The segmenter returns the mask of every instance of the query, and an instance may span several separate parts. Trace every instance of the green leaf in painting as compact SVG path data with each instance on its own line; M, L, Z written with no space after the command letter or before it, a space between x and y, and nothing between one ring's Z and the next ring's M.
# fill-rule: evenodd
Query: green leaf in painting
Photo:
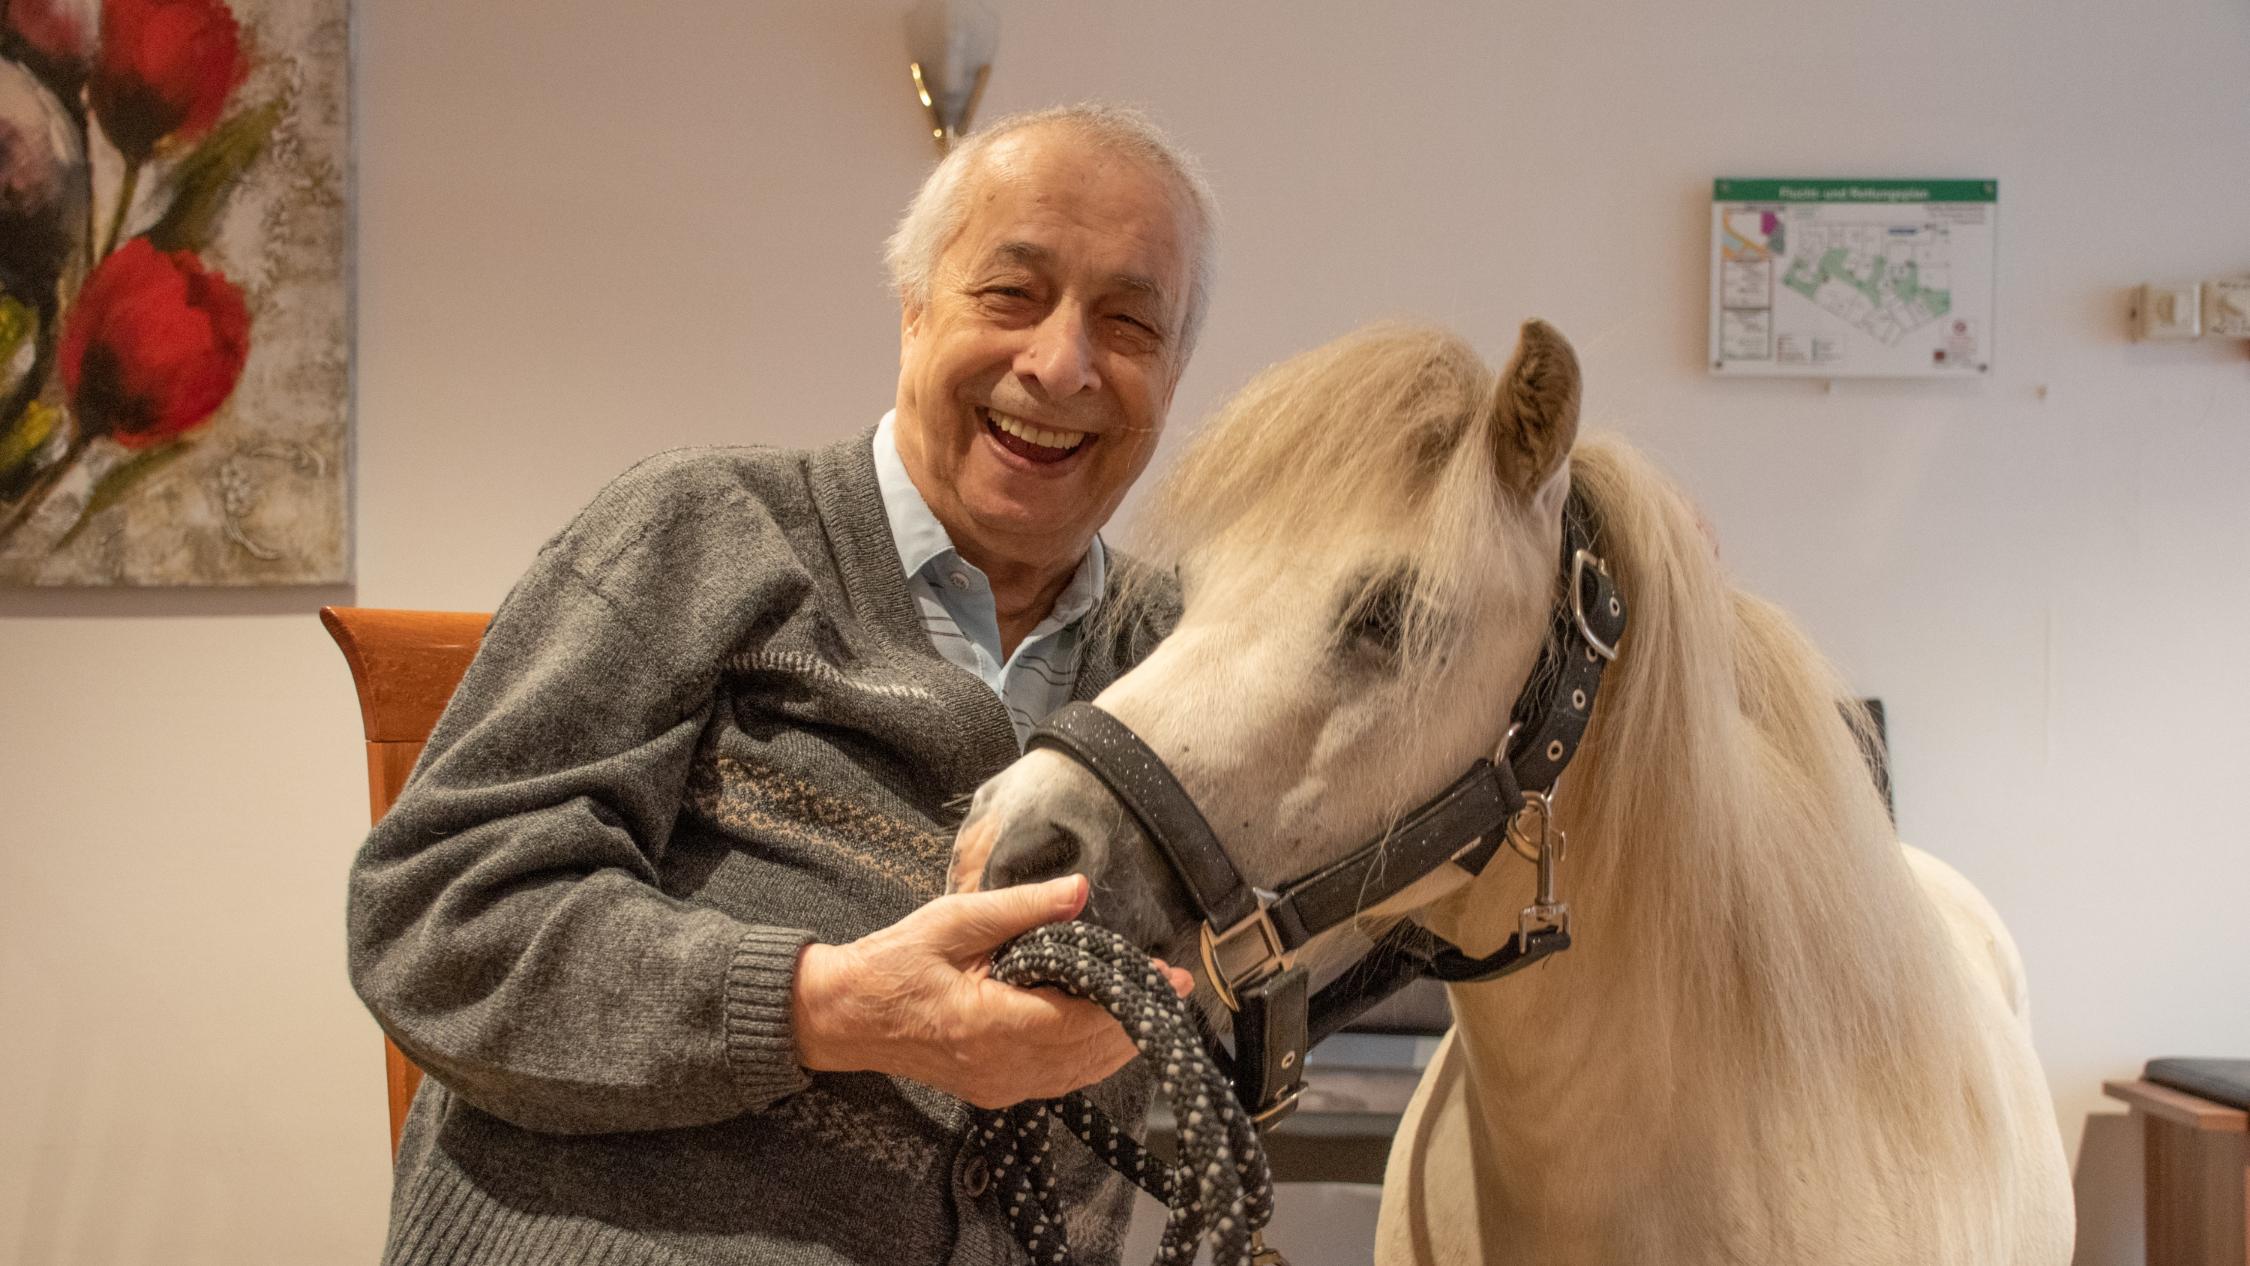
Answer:
M34 399L4 432L0 432L0 498L13 499L22 493L36 473L34 459L60 427L64 419L63 411Z
M38 367L37 337L40 319L31 307L4 292L0 292L0 414L13 407L15 403L33 395L36 389L26 380ZM5 444L10 419L0 416L0 444Z
M0 293L0 372L4 372L20 351L35 335L38 323L37 315L30 306L5 293Z
M58 550L69 543L96 514L117 502L135 487L185 454L190 446L184 442L175 441L136 454L113 469L96 485L78 519L56 544Z
M236 115L221 123L202 143L178 162L168 179L169 208L146 235L152 244L165 251L200 250L208 245L234 185L260 154L286 110L286 102L277 100Z

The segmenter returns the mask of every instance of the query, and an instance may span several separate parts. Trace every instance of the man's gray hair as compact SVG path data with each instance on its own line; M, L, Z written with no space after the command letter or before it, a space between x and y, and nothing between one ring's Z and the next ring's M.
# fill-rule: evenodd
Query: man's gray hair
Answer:
M920 307L929 303L931 283L941 256L968 218L971 177L989 146L1012 134L1048 126L1067 128L1097 148L1121 154L1151 166L1173 182L1176 200L1191 218L1192 246L1187 309L1180 343L1183 359L1194 347L1201 328L1215 274L1216 203L1196 161L1178 147L1147 115L1129 107L1098 103L1082 103L1005 115L956 143L925 180L886 244L886 260L892 283L903 301Z

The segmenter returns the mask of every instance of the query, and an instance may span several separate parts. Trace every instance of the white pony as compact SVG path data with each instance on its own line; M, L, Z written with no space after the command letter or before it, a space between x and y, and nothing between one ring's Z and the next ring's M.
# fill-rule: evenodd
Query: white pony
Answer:
M1541 647L1560 588L1560 513L1575 483L1631 615L1585 742L1557 793L1576 946L1534 970L1450 990L1455 1022L1413 1098L1390 1158L1377 1248L1383 1263L2064 1265L2074 1235L2068 1175L2050 1098L2029 1039L2021 964L1994 912L1960 875L1897 842L1838 703L1845 689L1776 609L1729 588L1690 505L1622 443L1576 440L1578 364L1561 336L1535 321L1499 378L1454 337L1403 327L1359 333L1266 371L1225 408L1167 480L1149 514L1152 554L1177 566L1185 605L1175 632L1096 700L1163 756L1253 885L1273 888L1358 845L1497 748ZM982 789L957 847L987 887L1079 869L1094 878L1098 916L1176 961L1192 961L1192 921L1152 847L1089 773L1052 751L1035 751ZM1502 942L1533 895L1532 868L1503 851L1478 879L1445 866L1368 917L1408 915L1477 955Z

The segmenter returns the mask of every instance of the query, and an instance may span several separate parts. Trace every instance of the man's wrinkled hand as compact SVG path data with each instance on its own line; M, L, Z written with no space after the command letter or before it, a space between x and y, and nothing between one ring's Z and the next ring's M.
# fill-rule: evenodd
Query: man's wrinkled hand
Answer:
M1032 928L1076 917L1088 899L1086 878L1075 875L996 891L941 896L897 923L844 946L808 945L799 963L792 1015L800 1064L812 1071L875 1071L916 1080L981 1107L998 1108L1029 1099L1054 1098L1102 1080L1128 1063L1137 1052L1117 1021L1099 1006L1049 989L1027 990L991 978L992 951ZM1167 976L1184 997L1189 988L1187 973L1166 967Z

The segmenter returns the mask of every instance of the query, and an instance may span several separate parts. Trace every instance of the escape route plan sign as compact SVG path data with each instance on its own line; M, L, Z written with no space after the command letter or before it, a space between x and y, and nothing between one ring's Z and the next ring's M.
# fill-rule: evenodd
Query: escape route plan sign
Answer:
M1972 377L1988 373L1993 359L1997 181L1815 180L1718 179L1714 184L1709 352L1714 373L1725 375L1833 377Z

